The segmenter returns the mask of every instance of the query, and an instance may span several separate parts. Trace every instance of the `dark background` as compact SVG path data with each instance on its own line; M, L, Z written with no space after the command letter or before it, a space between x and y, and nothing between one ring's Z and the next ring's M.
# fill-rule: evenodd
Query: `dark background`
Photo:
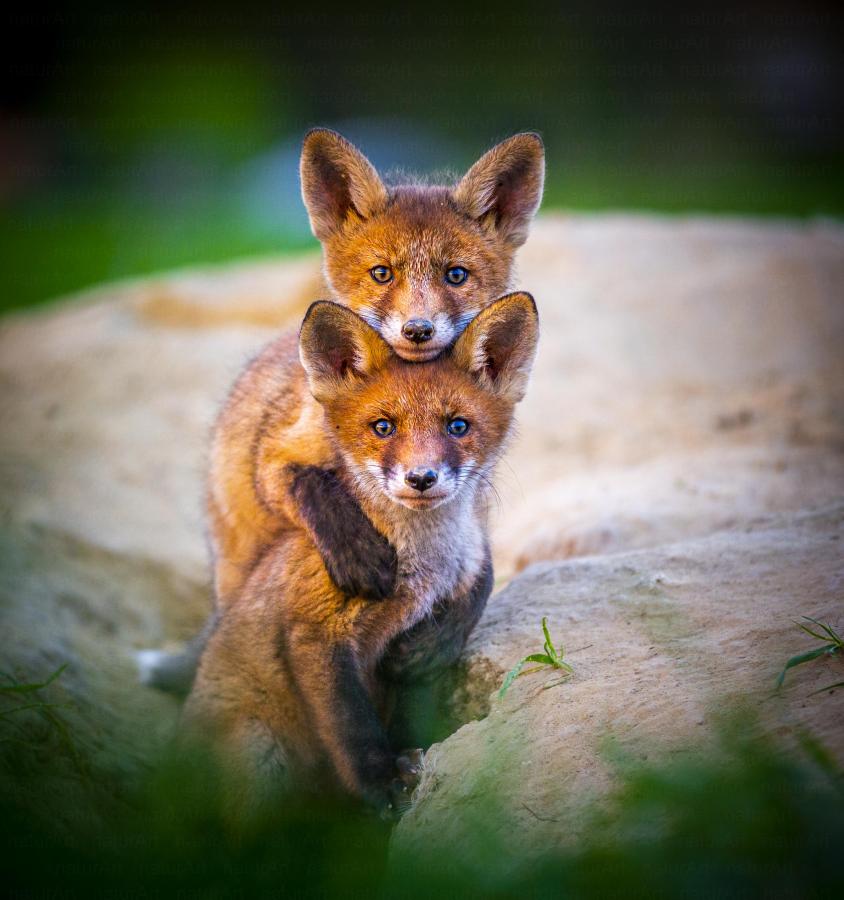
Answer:
M114 4L100 11L22 7L3 13L3 79L0 109L0 302L3 308L25 305L104 280L171 267L314 246L298 196L297 157L303 131L316 124L335 126L357 142L379 167L462 170L495 140L517 130L538 129L548 145L548 182L544 207L583 210L620 209L811 216L844 212L841 15L831 4L803 3L651 7L592 3L562 5L525 0L502 9L428 5L415 13L376 4L340 12L316 3L292 9L231 4L225 12L200 5L170 9Z

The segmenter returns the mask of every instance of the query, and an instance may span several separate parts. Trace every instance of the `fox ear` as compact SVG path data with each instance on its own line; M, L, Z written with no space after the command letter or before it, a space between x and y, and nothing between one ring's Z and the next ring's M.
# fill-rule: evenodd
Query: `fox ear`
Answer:
M468 325L454 346L452 357L458 365L469 371L487 388L513 404L521 400L525 393L538 341L538 315L533 297L525 292L517 292L500 298L485 309Z
M509 245L517 247L524 243L528 235L529 225L540 204L544 180L544 148L542 140L537 133L517 134L493 147L472 166L453 191L453 199L470 217L480 220L498 232Z
M320 240L324 240L341 228L349 218L367 219L387 202L387 191L375 169L366 157L341 135L328 129L313 129L305 135L300 162L300 175L303 200L308 212L313 233Z
M318 401L323 402L382 368L391 356L391 348L372 327L348 308L329 301L319 301L312 304L307 312L300 331L299 344L300 360L306 372L311 392Z

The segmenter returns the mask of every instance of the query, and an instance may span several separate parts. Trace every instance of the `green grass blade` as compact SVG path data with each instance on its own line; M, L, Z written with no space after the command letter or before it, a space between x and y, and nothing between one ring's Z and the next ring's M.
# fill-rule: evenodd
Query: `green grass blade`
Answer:
M551 639L547 623L547 617L542 617L542 629L544 634L546 651L549 656L557 657L558 654Z
M829 623L824 623L807 616L802 617L818 626L836 643L840 644L844 643L841 638L832 627ZM827 637L823 637L822 640L827 640Z
M819 633L808 626L800 622L795 622L803 631L820 640L827 642L831 640L835 640L834 634L827 625L816 620L804 616L803 618L815 624L822 629L823 633Z
M565 682L570 678L572 673L568 672L556 680L544 685L542 689L545 690L559 685Z
M520 675L538 671L543 667L548 666L558 670L562 670L569 674L573 674L573 668L567 663L563 661L563 648L558 652L551 638L547 622L547 617L543 616L541 623L543 634L545 639L544 646L544 653L529 654L521 659L507 674L499 691L499 699L504 696L514 680ZM524 664L531 662L539 664L530 670L523 671Z
M0 692L7 693L31 693L43 689L56 680L63 672L67 667L67 662L55 670L44 682L35 683L0 685ZM4 676L10 679L11 680L10 676Z
M838 688L844 687L844 680L836 683L828 685L824 687L817 690L811 692L808 696L813 696L813 695L821 693Z
M67 708L67 705L60 706L56 704L34 703L30 703L4 710L0 710L0 719L2 719L20 712L30 710L44 710L54 708Z
M787 661L784 668L778 677L776 683L777 689L782 685L787 671L791 668L817 658L835 649L835 645L828 644L824 646L793 657Z
M815 638L822 641L827 642L830 638L825 634L819 634L804 624L795 620L794 619L794 624L798 626L802 630L806 633Z
M527 657L521 660L508 672L502 685L499 691L499 698L502 698L520 672L523 667L528 660Z

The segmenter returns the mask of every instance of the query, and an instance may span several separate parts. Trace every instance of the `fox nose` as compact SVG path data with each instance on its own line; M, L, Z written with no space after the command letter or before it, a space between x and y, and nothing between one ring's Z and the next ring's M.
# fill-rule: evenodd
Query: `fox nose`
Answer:
M428 341L433 337L435 329L434 325L431 321L423 319L411 319L404 324L402 328L402 334L409 340L415 343L422 343Z
M414 489L420 492L424 492L435 484L438 479L438 473L431 469L415 469L409 471L405 476L405 481Z

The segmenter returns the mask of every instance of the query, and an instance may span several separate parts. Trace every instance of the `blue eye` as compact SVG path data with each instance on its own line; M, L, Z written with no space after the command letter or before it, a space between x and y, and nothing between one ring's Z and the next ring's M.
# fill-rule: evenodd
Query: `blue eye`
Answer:
M465 420L461 418L454 418L447 425L447 432L451 435L457 437L462 437L469 431L469 423Z
M370 274L374 281L380 284L385 284L390 282L393 276L390 268L386 266L380 265L370 269Z
M380 419L371 424L373 431L380 437L387 437L395 431L395 425L387 419Z
M465 282L469 274L465 268L459 266L448 269L445 274L446 280L453 285L459 285Z

